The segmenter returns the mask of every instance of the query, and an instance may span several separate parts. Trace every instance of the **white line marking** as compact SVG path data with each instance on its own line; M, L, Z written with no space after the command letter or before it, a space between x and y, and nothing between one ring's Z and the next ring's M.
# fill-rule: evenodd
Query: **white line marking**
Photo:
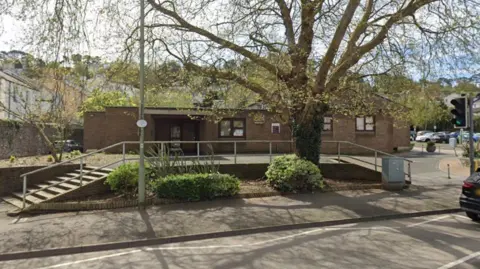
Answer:
M59 264L54 265L46 267L38 268L39 269L44 269L57 268L65 266L69 266L71 265L83 263L93 261L95 261L107 258L116 257L120 256L125 255L136 253L141 251L140 249L136 249L126 252L122 252L108 255L102 256L97 257L83 260L73 261L75 262L70 262Z
M141 249L135 249L131 251L101 256L87 259L64 263L41 268L38 269L44 269L57 268L67 266L94 261L120 256L136 253L141 251L170 250L187 250L204 249L227 248L243 248L249 246L256 245L260 245L296 237L322 231L335 230L389 230L398 231L393 228L380 226L368 228L369 227L361 227L357 228L353 227L338 227L322 228L303 232L291 235L281 237L273 239L256 242L247 244L225 245L198 246L161 247L151 248L153 247L148 247Z
M469 255L457 260L450 263L444 265L438 268L439 269L449 269L454 267L458 265L476 257L480 255L480 252L476 252Z
M408 229L409 228L420 226L428 223L437 221L443 219L450 217L452 216L450 215L447 215L439 217L429 220L428 220L421 222L413 224L407 225Z
M362 227L344 227L341 226L337 227L326 227L303 232L290 235L267 240L251 243L246 244L224 245L196 246L160 247L148 247L141 249L135 249L130 251L113 254L92 258L70 262L59 264L53 265L48 267L38 268L43 269L57 268L67 266L110 258L120 256L136 253L143 251L168 250L194 250L199 249L234 248L243 248L249 246L256 246L270 243L300 236L324 231L343 230L349 230L353 231L358 230L377 230L392 231L396 232L403 227L388 227L384 226ZM446 218L454 216L452 215L445 215L437 218L405 226L409 228L419 226L428 223L440 220ZM441 268L442 269L446 269L451 267Z
M465 219L471 220L469 217L461 215L454 215L454 217L457 217Z

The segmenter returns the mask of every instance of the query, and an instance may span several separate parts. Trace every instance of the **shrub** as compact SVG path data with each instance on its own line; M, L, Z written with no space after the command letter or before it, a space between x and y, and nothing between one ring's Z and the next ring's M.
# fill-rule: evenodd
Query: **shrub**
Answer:
M70 153L70 157L76 157L81 155L82 154L79 150L75 150L71 152Z
M128 195L134 196L136 192L138 185L138 175L139 163L127 163L120 166L110 173L107 177L105 184L109 185L112 191Z
M9 159L10 164L11 163L14 163L16 161L16 157L12 155L11 155Z
M319 169L316 165L309 161L302 159L295 155L286 155L284 156L276 157L271 164L270 164L266 173L268 183L274 188L282 192L306 191L305 190L311 191L323 188L323 178Z
M191 201L195 201L211 199L218 197L226 197L236 195L240 188L240 181L235 177L230 175L214 173L216 174L192 174L170 175L164 178L160 178L152 183L152 187L158 198L177 199Z
M47 162L53 162L54 159L52 155L49 155L47 158Z
M470 153L470 148L469 143L464 143L460 146L462 146L463 153L462 156L468 158ZM474 143L474 157L476 158L480 158L480 154L479 147L478 143Z
M218 173L219 165L216 165L213 153L209 155L207 160L203 161L196 159L188 159L178 155L178 154L171 156L169 151L163 154L159 148L150 149L148 153L150 157L146 158L150 167L150 171L152 176L156 178L162 178L169 175L174 174L211 174Z

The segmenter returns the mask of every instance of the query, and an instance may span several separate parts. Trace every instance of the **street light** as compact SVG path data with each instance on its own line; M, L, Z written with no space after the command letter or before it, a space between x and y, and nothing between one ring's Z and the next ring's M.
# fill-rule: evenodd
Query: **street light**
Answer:
M145 79L144 70L144 63L145 57L144 53L145 39L144 35L145 15L145 0L140 0L140 65L140 75L139 79L140 89L140 101L139 116L139 120L137 124L140 129L140 139L139 152L140 156L139 163L139 169L138 192L139 206L144 208L145 204L145 165L144 158L145 160L144 147L144 140L146 123L144 119L144 77Z

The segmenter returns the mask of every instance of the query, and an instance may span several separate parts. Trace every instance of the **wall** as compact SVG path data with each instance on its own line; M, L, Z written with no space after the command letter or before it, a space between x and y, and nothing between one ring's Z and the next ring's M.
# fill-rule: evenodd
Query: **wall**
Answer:
M46 166L26 166L24 167L16 167L0 168L0 196L8 195L13 192L20 191L23 189L23 179L19 176L28 172L45 167ZM49 180L53 180L55 177L60 176L73 171L80 168L78 164L69 164L67 165L63 165L42 171L27 177L27 188L29 188L36 184L40 184Z
M360 166L354 164L342 163L320 163L320 169L322 174L325 178L343 180L350 180L354 179L357 180L374 181L381 182L382 178L381 172L376 172L373 170Z
M42 155L48 154L50 151L42 137L34 126L27 124L21 124L17 122L0 120L0 159L7 159L11 156L20 157ZM83 129L74 129L71 140L72 139L82 139L83 135ZM55 129L47 126L44 130L47 135L51 137L56 133ZM76 140L81 141L83 140Z
M337 144L326 141L347 141L389 153L393 152L396 147L409 145L409 131L408 126L394 126L392 118L381 115L375 115L375 131L369 132L357 132L355 125L355 118L338 115L334 115L332 132L322 132L322 154L337 154ZM246 138L219 138L218 133L218 123L211 121L201 121L199 127L200 141L237 141L237 153L269 153L269 143L241 143L245 140L272 140L291 141L291 131L288 125L284 124L280 125L281 130L280 134L271 134L271 123L281 123L275 115L265 111L253 110L239 113L231 118L240 118L246 120ZM104 112L86 113L85 122L85 145L87 149L96 149L108 146L121 141L138 141L138 130L136 123L138 112L138 108L127 107L109 108ZM146 130L146 141L161 138L167 139L169 130L159 117L153 117L147 114L146 119L148 124ZM234 148L233 143L211 143L215 154L234 154ZM346 144L341 144L341 154L374 154L369 150ZM289 153L295 151L294 145L290 143L272 143L272 153ZM253 113L262 113L265 119L261 124L254 123ZM202 154L211 152L207 144L201 144ZM138 149L138 145L128 145L127 151ZM109 152L122 152L120 147ZM163 118L172 118L179 117L173 114Z
M245 119L246 126L245 130L246 138L220 138L218 132L219 124L211 121L205 121L200 127L200 140L207 141L240 141L237 145L237 153L269 153L269 143L242 143L243 140L266 140L287 141L291 141L291 131L288 125L280 124L280 134L272 134L271 129L271 123L281 123L274 114L263 111L246 111L238 114L230 118ZM294 151L294 147L292 143L288 142L282 143L272 143L272 153L289 153ZM217 143L212 145L215 153L225 153L234 154L234 147L233 143ZM265 122L259 124L254 122L254 113L260 113L264 115ZM202 151L207 151L206 145L202 145Z

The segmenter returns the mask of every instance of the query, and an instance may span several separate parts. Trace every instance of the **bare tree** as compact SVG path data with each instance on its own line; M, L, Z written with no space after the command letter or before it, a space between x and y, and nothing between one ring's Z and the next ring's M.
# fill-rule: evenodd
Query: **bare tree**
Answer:
M151 60L166 54L183 64L185 68L202 75L234 83L257 94L273 109L290 117L299 155L318 163L320 149L310 145L319 145L323 123L324 114L333 109L331 98L355 99L364 86L359 81L374 75L385 74L399 68L417 70L415 64L420 61L440 71L446 71L447 67L465 70L477 63L477 52L480 5L476 0L252 0L147 0L147 39ZM124 46L125 52L134 53L138 42L138 6L130 1L105 1L100 5L100 18L108 20L108 25L117 30L108 34L126 35ZM53 15L58 20L48 21L63 32L78 33L85 21L77 14L85 14L88 0L56 0ZM69 17L75 7L82 8L82 12ZM226 63L237 62L236 68L225 68Z

